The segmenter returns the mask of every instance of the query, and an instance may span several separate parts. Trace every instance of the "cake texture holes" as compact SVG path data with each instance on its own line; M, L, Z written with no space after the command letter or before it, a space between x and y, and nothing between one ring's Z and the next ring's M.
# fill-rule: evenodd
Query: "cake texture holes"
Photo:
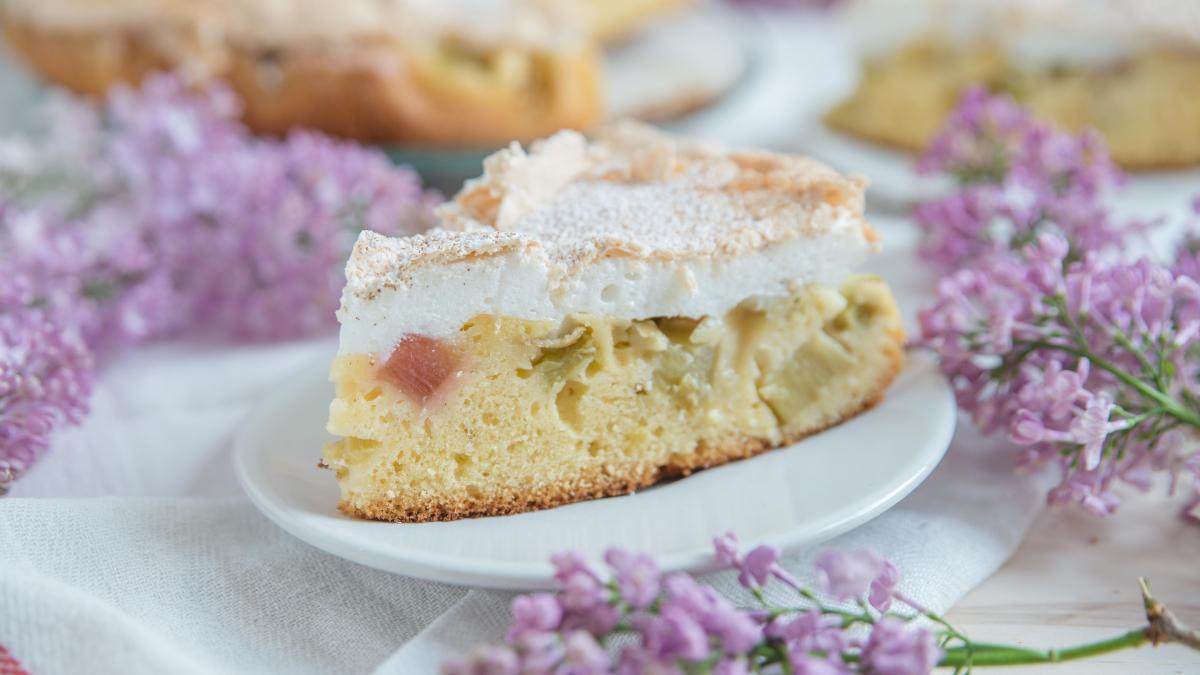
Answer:
M588 389L588 385L576 380L569 380L557 395L555 401L560 420L570 428L577 429L582 421L580 410L582 400Z
M470 469L472 462L471 458L466 455L461 453L454 454L455 467L454 474L456 478L460 479L464 477Z
M606 302L615 302L619 299L620 291L616 285L611 284L604 287L601 292L601 299Z

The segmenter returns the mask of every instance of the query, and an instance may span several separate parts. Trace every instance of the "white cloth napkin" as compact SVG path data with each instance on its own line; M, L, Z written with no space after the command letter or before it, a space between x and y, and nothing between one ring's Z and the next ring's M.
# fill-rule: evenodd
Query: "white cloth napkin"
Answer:
M327 339L286 345L230 348L181 344L151 347L121 359L107 369L94 398L94 411L83 427L61 434L52 453L15 486L14 496L0 500L0 642L33 673L384 673L401 675L433 673L446 654L502 637L512 594L451 587L384 573L330 556L291 537L266 520L243 498L232 472L229 441L240 420L289 373L330 350ZM993 572L1012 553L1040 506L1044 486L1013 474L1013 454L998 446L1004 441L980 439L964 421L949 454L927 482L890 511L827 545L848 548L869 547L898 563L907 594L941 611ZM904 255L883 256L880 270L902 298L916 298L929 282ZM891 247L910 246L912 229L893 222L883 232ZM812 552L790 558L786 564L802 578L809 577ZM737 590L727 574L709 578L729 593Z

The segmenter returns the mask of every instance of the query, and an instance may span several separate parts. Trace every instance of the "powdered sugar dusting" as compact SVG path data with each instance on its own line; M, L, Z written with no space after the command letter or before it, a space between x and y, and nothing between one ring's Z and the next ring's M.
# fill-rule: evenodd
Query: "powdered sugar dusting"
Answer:
M367 230L360 234L346 268L347 288L367 299L373 299L381 289L410 286L412 272L421 266L443 264L497 255L536 245L532 240L517 234L483 230L468 232L451 232L439 229L434 229L421 234L404 237L389 237Z
M645 184L633 184L586 180L567 186L548 203L521 222L521 231L541 242L561 264L571 268L606 255L675 258L746 253L771 243L799 236L823 205L775 193L750 192L699 191L680 181ZM822 213L827 223L833 222L832 212Z
M874 236L862 218L864 179L845 177L809 158L772 153L731 151L715 145L673 138L640 124L624 122L603 131L590 146L577 132L565 131L533 145L529 154L515 144L487 159L485 175L467 184L454 201L439 209L445 228L466 231L489 229L518 231L542 242L551 257L571 266L608 255L666 258L742 254L789 238L822 235L849 217L868 239Z
M572 312L590 312L631 319L659 316L720 316L747 297L786 295L800 283L836 284L874 248L875 232L862 216L864 180L844 177L812 159L770 153L729 151L719 147L675 139L643 126L624 124L603 132L591 144L574 132L562 132L533 146L529 153L515 145L487 159L484 176L469 182L454 200L439 209L440 228L414 237L390 239L364 232L349 262L341 312L343 353L387 353L402 334L447 335L480 313L558 321Z

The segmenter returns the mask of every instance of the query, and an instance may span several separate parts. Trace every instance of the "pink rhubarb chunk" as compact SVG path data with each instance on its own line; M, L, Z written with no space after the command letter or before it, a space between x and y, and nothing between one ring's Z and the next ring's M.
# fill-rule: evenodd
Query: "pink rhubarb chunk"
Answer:
M424 408L454 379L460 368L460 358L449 344L428 336L411 334L403 336L380 370L379 375L381 379L399 389L416 404Z

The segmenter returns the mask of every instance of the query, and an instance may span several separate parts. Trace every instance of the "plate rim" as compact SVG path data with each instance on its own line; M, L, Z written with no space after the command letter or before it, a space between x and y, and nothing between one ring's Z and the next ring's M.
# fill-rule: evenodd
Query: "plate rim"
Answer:
M532 562L485 560L443 553L433 553L409 547L382 551L365 543L363 537L342 537L318 527L306 526L304 515L291 513L285 504L278 503L268 495L269 483L260 485L250 464L265 453L267 444L254 442L260 434L261 420L302 394L297 384L312 386L317 374L327 378L328 359L319 359L282 381L277 393L266 398L250 413L236 432L233 445L233 463L237 479L255 507L282 530L329 554L388 572L452 585L507 590L537 590L553 588L552 567L548 561ZM915 458L921 466L884 491L871 493L868 507L856 506L854 500L840 510L853 510L854 514L838 518L816 531L795 527L742 542L745 547L768 543L788 553L835 537L872 520L893 507L925 481L946 456L957 424L953 392L929 356L909 351L904 370L921 369L917 377L931 377L945 422L936 426L931 437ZM708 572L718 567L709 547L654 555L662 571ZM850 419L870 415L873 408ZM393 527L405 527L405 523L388 523Z

